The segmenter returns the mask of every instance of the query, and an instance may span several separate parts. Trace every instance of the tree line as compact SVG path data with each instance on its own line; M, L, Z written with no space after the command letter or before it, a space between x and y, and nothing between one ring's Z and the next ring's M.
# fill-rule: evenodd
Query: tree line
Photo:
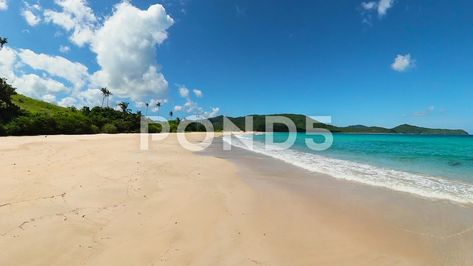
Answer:
M13 102L13 98L17 94L15 89L4 78L0 78L0 135L32 135L55 134L86 134L109 133L136 133L140 132L140 123L143 116L140 111L133 113L129 108L129 103L121 101L118 105L120 109L116 110L108 106L108 100L106 106L96 106L92 108L85 106L80 109L74 107L64 108L57 107L54 111L46 112L31 112L27 110L29 108L21 108ZM161 125L150 121L149 129L150 133L157 133L161 131ZM179 120L178 118L170 122L171 131L176 131ZM107 90L106 91L107 97L112 94ZM169 116L172 117L172 111ZM39 103L40 101L32 100Z

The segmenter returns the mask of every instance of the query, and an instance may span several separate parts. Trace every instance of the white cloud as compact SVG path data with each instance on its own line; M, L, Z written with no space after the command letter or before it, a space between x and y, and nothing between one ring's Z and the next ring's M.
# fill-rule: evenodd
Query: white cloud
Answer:
M377 3L376 1L362 2L361 5L362 9L368 12L375 11L378 15L379 17L383 17L387 12L393 5L394 4L394 0L379 0ZM371 18L364 18L369 20Z
M45 21L49 23L53 23L60 26L65 29L65 30L70 31L75 27L75 23L71 16L67 15L64 13L54 11L47 9L44 13Z
M33 11L28 9L24 9L22 12L22 15L25 19L27 23L31 26L35 26L41 22L41 18L33 13Z
M156 46L162 43L167 37L167 30L174 22L162 5L156 4L151 6L146 10L140 10L127 1L123 1L114 7L113 14L100 23L94 13L85 0L56 0L54 2L62 8L58 11L49 9L44 12L45 21L59 26L71 33L70 40L77 46L90 45L91 51L95 53L100 69L91 75L91 83L98 87L107 87L116 95L123 98L130 98L135 101L158 96L164 94L168 87L168 83L160 71L160 67L156 61ZM61 52L67 52L68 48L61 48Z
M373 1L371 2L362 2L361 5L363 9L367 10L371 10L376 8L377 7L377 3Z
M26 64L34 69L44 71L53 76L59 77L65 79L78 88L80 88L88 81L89 77L88 71L87 67L81 64L76 62L72 62L65 58L60 56L52 56L44 54L37 54L31 50L25 49L20 49L18 54L22 62Z
M190 115L185 118L190 119L199 119L213 117L217 115L220 110L220 108L216 107L211 109L210 111L206 111L197 103L193 101L189 98L188 97L184 105L178 105L174 106L174 111L181 111L185 112L189 114Z
M394 0L380 0L377 6L377 11L379 16L384 16L389 8L391 8L394 2Z
M403 72L414 66L415 61L411 58L410 54L405 54L407 55L397 55L394 61L391 65L391 68L396 71L401 72Z
M55 3L61 7L62 11L56 11L48 9L44 11L45 22L56 24L67 31L72 31L72 34L69 39L75 44L81 47L92 40L94 36L94 31L97 21L92 9L88 5L87 0L55 0Z
M0 50L0 76L5 77L10 80L14 78L15 74L14 73L15 66L17 63L17 56L15 52L15 51L8 47L4 47L4 48Z
M219 112L220 108L213 108L209 111L205 111L198 103L193 101L190 96L190 91L186 86L181 85L178 89L179 93L181 97L186 99L186 102L182 105L178 105L174 106L174 111L179 112L184 112L190 114L185 118L190 120L201 119L215 116ZM193 89L192 92L198 99L204 96L202 90L197 89Z
M65 85L58 81L47 77L41 77L35 74L25 74L17 76L13 79L12 84L15 88L16 87L18 92L34 98L41 99L48 94L56 94L62 92L68 92L70 91Z
M24 4L25 7L22 10L21 14L29 25L33 27L37 25L42 21L40 12L42 11L42 7L38 3L34 4L31 4L25 1Z
M163 6L159 4L151 5L148 9L142 10L135 7L128 1L123 1L115 6L112 14L99 21L85 0L54 0L58 8L47 9L40 14L36 13L43 10L38 4L32 5L25 3L24 16L31 16L25 11L30 11L37 18L26 18L28 23L36 25L42 21L57 25L68 33L70 41L79 46L87 45L95 55L100 69L94 73L88 73L87 67L79 63L71 61L63 57L37 53L27 49L11 49L7 47L0 52L0 74L8 78L18 88L19 92L40 99L53 100L67 106L94 105L101 105L101 97L97 87L107 87L118 99L129 98L135 101L149 99L160 99L161 103L165 103L161 96L167 91L168 83L160 71L160 67L156 61L156 47L168 38L167 29L173 25L174 21L166 12ZM59 51L65 54L70 50L70 46L60 46ZM34 72L24 66L30 66ZM68 94L57 94L64 92Z
M91 44L91 50L97 54L97 62L102 68L94 74L94 81L98 84L106 86L116 94L122 97L128 97L137 100L162 94L167 90L168 84L163 75L158 71L159 67L156 62L156 45L161 44L167 37L167 30L174 22L172 18L166 14L164 7L158 4L152 5L146 10L141 10L126 2L122 2L115 7L113 15L107 18L102 27L98 29Z
M47 94L43 96L42 99L43 100L50 103L55 103L56 101L56 96L52 94Z
M74 95L78 100L78 105L95 106L100 106L102 101L102 95L101 91L97 88L91 88L93 87L86 89L74 94ZM108 100L109 102L109 106L113 106L115 102L115 99L113 95L111 95Z
M64 98L60 101L58 103L60 106L67 107L75 106L77 103L77 102L76 98L70 97L66 97Z
M5 10L9 9L8 8L8 4L7 0L0 0L0 11Z
M207 118L211 118L217 116L218 112L219 114L220 108L216 107L215 108L211 108L213 109L209 112L205 112L204 114Z
M179 88L179 93L181 97L186 98L189 96L189 89L187 89L187 88L183 86Z
M160 107L157 106L158 102L161 104L161 107L168 102L168 99L151 99L149 102L151 109L152 112L156 112L160 111Z
M70 51L70 47L66 45L63 46L62 44L59 48L59 51L62 53L68 53Z
M51 94L53 95L57 93L70 91L63 83L48 77L41 77L35 74L26 74L20 69L24 66L24 62L20 60L19 52L13 49L7 47L0 50L0 76L6 77L9 83L14 87L16 87L18 92L34 98L41 99L46 95Z
M195 96L199 98L203 97L203 93L202 91L198 89L194 89L193 92Z

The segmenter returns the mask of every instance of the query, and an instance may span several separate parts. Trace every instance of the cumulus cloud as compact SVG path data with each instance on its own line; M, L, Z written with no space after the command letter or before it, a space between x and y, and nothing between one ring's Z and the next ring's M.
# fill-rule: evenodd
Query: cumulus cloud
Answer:
M213 107L210 112L205 112L204 115L208 118L214 117L217 116L220 110L221 109L217 107Z
M168 87L168 82L160 71L160 67L156 61L156 47L167 39L167 30L174 22L161 4L151 5L148 9L142 10L137 8L127 1L123 1L115 6L111 15L105 18L102 22L98 20L93 11L88 5L87 0L54 0L59 10L47 9L43 12L45 22L54 24L60 27L70 34L69 40L78 46L88 45L95 56L100 69L90 75L90 83L96 87L107 87L115 95L122 98L129 98L136 101L152 98L165 94ZM60 52L67 53L71 48L67 46L60 46Z
M186 119L192 119L190 120L201 119L216 116L220 109L217 107L213 108L209 111L205 111L197 102L193 101L191 96L191 92L186 86L182 85L178 85L178 91L180 96L187 101L183 104L174 106L174 112L183 112L187 113ZM199 98L203 97L203 91L199 89L193 89L192 92L195 97Z
M159 112L161 107L168 102L168 99L162 98L164 99L159 98L157 99L151 99L149 102L149 107L152 112ZM160 103L160 107L159 108L158 103Z
M0 50L0 72L1 76L6 78L10 80L14 78L15 74L14 73L15 66L17 63L17 56L15 51L8 47L4 47L4 48Z
M92 9L88 5L87 0L55 0L54 3L61 7L62 10L58 11L47 9L44 12L45 22L56 24L71 33L70 39L73 43L81 47L92 40L94 36L94 30L97 23L97 19Z
M189 96L189 89L187 89L187 88L183 86L179 88L179 93L181 97L186 98Z
M5 10L9 9L8 8L8 4L7 0L0 0L0 11Z
M42 99L44 101L51 103L55 103L56 101L56 96L52 94L47 94L43 96Z
M174 111L179 112L184 112L188 114L187 119L199 119L213 117L217 115L220 110L220 108L216 107L210 109L212 110L208 111L205 111L198 103L193 101L189 98L187 98L186 102L182 105L178 105L174 106Z
M33 11L29 9L25 9L22 11L22 15L25 19L27 23L31 26L35 26L41 22L41 18L34 13L33 12Z
M397 55L394 61L391 65L391 68L396 71L401 72L403 72L413 67L415 62L411 57L410 53L405 55Z
M91 44L91 50L97 54L97 61L101 69L94 74L93 79L96 83L107 86L116 94L122 97L129 97L136 100L163 94L167 89L168 83L162 74L158 71L159 67L155 61L156 55L155 47L165 41L168 35L166 30L174 23L173 19L167 14L163 6L156 4L151 6L146 10L141 10L126 2L122 2L115 7L114 12L97 31Z
M61 92L69 92L70 90L62 83L58 81L48 77L41 77L35 74L23 74L15 77L12 81L12 85L17 88L18 92L34 98L41 99L48 94L52 94L54 95Z
M66 107L74 106L78 103L77 102L76 98L70 97L66 97L64 98L60 101L57 103L61 106Z
M72 62L65 58L60 56L52 56L44 54L38 54L28 49L20 49L18 54L22 62L27 65L34 69L44 71L53 76L59 77L65 79L78 88L81 88L89 78L88 70L86 66L76 62Z
M167 99L163 98L168 88L168 83L164 77L156 60L156 48L168 38L167 30L175 23L161 4L150 5L148 9L140 9L132 5L130 1L123 1L114 6L112 14L99 20L89 6L86 0L53 0L57 8L44 9L38 4L31 5L25 2L25 7L22 11L27 23L33 26L42 22L56 25L68 33L70 42L81 47L86 46L95 54L99 70L90 74L87 67L80 63L71 61L64 57L39 53L26 49L11 49L7 47L0 51L0 75L6 77L13 86L17 87L19 92L31 97L57 103L63 106L101 105L101 93L97 88L106 87L114 93L110 100L112 106L116 101L128 98L136 102L148 101L153 111L159 111L156 103L166 104ZM198 89L190 90L184 87L178 92L186 99L186 103L176 107L176 110L207 116L219 112L218 107L207 111L190 99L191 93L198 98L203 96L203 92ZM62 44L58 50L64 54L70 51L70 47Z
M383 16L386 14L387 10L391 8L394 2L394 0L380 0L377 5L377 9L378 15Z
M49 94L54 95L63 92L69 92L70 90L62 83L49 77L42 77L36 74L29 74L19 71L25 63L19 56L20 52L7 47L0 50L0 76L5 77L15 88L16 86L18 92L34 98L43 99L43 96L50 100L53 97L45 96Z
M362 11L365 16L363 20L366 23L370 24L371 20L371 15L372 13L376 13L380 18L386 15L388 10L394 5L394 0L378 0L380 1L376 1L362 2L361 5Z
M198 89L194 89L193 92L195 96L199 98L203 97L203 93L202 91Z
M29 4L28 2L24 2L24 7L21 12L21 14L29 25L33 27L37 25L41 22L41 14L42 8L38 3L34 4Z

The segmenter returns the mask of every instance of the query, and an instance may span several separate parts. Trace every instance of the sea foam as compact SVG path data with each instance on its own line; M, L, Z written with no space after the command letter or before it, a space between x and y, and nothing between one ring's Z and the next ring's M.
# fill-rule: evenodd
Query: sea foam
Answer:
M445 179L440 177L428 176L384 168L361 163L321 156L316 154L298 151L293 149L281 150L265 148L265 144L261 142L252 140L251 136L245 135L238 135L230 141L224 137L224 141L236 147L245 149L277 159L312 172L323 173L335 178L353 181L373 186L388 188L397 191L410 193L427 198L434 199L448 200L461 203L473 203L473 185L469 184Z

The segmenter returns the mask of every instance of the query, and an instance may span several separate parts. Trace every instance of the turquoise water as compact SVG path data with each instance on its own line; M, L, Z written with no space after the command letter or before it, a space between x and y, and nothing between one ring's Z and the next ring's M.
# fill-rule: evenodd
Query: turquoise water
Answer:
M439 199L448 199L461 202L473 203L473 136L439 136L372 134L333 134L333 144L327 151L314 151L308 148L305 143L306 138L321 143L324 137L297 133L295 145L290 149L283 151L268 150L263 144L266 137L273 137L275 142L282 142L288 138L288 133L265 134L253 135L254 141L251 150L268 155L314 172L322 172L336 177L387 188ZM246 141L251 137L247 136L239 139Z
M317 142L322 142L324 137L318 136L311 136L304 133L298 133L295 144L293 148L304 152L315 153L329 157L365 163L387 168L415 173L430 175L460 180L473 183L473 136L438 136L404 135L382 134L378 135L368 134L334 134L333 145L327 150L319 152L313 151L307 148L305 144L305 139L310 138ZM274 133L274 138L275 142L280 142L288 138L288 133ZM264 141L265 135L254 136L256 141Z

